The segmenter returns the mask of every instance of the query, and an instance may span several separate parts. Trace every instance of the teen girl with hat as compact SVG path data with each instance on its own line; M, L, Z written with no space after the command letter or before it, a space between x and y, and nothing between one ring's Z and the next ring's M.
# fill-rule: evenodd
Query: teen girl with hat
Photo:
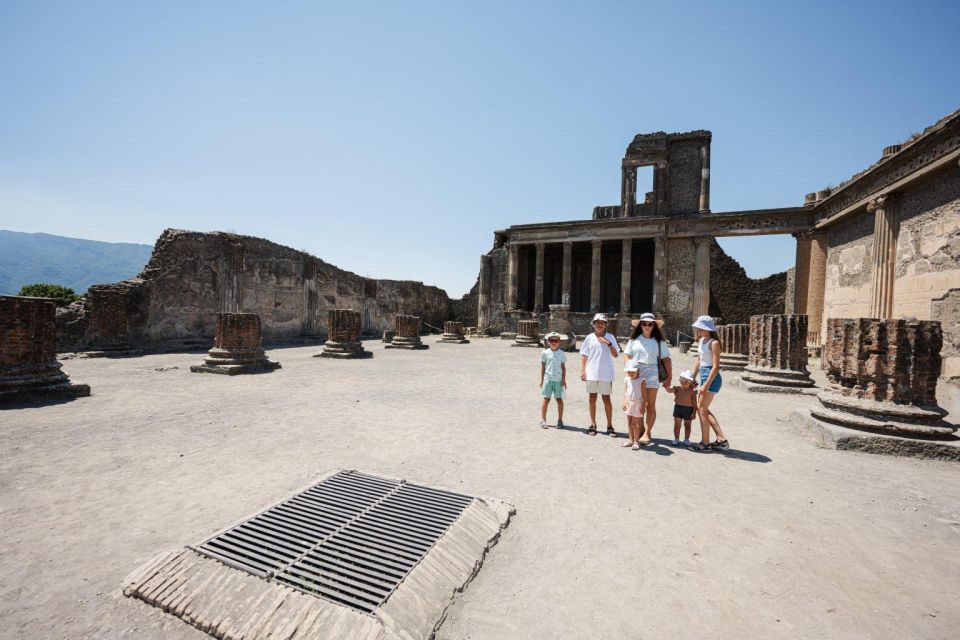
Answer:
M699 375L700 389L698 409L702 435L701 442L690 445L690 450L705 451L712 449L729 449L729 444L720 426L716 417L710 409L711 404L716 394L720 391L722 384L722 377L720 373L720 357L722 346L718 337L715 323L712 317L705 315L699 317L692 325L700 339L694 369ZM710 430L711 426L717 436L717 441L710 444Z

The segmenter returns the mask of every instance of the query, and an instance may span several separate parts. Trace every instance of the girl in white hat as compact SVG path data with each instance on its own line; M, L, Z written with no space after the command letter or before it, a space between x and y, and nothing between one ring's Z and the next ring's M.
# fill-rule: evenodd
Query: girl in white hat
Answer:
M690 450L705 451L712 449L726 450L730 447L716 417L710 409L710 405L722 386L722 378L719 364L722 347L716 331L714 320L708 314L700 317L692 325L700 339L694 370L699 374L700 390L698 408L701 430L701 442L690 445ZM710 444L710 430L711 426L718 437L716 442Z
M643 434L644 394L646 387L646 381L639 377L639 367L635 361L629 360L625 363L624 398L622 409L627 415L628 441L620 446L630 447L636 451L640 448L639 440Z

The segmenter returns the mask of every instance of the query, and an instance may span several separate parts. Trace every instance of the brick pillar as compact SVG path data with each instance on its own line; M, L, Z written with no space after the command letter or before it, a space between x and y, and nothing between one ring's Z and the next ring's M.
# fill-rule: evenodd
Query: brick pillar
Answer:
M621 290L621 295L619 312L625 314L630 312L632 277L632 239L627 238L622 240Z
M262 331L259 315L252 313L218 313L216 317L216 330L213 347L209 352L202 365L191 366L191 371L201 373L215 373L231 375L268 371L280 368L279 363L269 361L262 347Z
M821 420L855 429L915 438L942 438L951 436L957 427L944 421L947 412L937 405L936 388L942 365L940 353L943 342L941 324L935 321L920 321L830 318L827 322L823 356L823 364L828 380L826 388L818 394L819 403L810 410L812 415Z
M514 344L513 346L529 346L536 347L540 346L540 326L538 320L520 320L518 323L518 329Z
M710 145L702 145L700 152L701 160L701 177L699 203L699 214L706 214L710 212L709 191L710 193Z
M874 213L875 219L873 242L873 257L870 316L879 319L888 319L892 316L896 250L898 227L895 209L891 196L882 196L870 202L867 210Z
M717 331L722 347L720 363L723 370L732 370L736 371L743 370L747 365L749 360L750 334L750 324L729 324L717 326Z
M10 296L0 296L0 404L41 401L48 399L90 396L90 386L83 384L72 384L67 375L63 373L56 354L57 338L55 318L56 312L55 302L51 299Z
M395 315L395 334L390 343L385 345L385 348L394 348L414 350L428 349L428 345L423 344L420 337L421 325L421 318L417 316L405 315Z
M807 316L801 315L752 315L750 322L750 343L749 362L742 376L745 388L750 391L797 393L812 393L814 384L807 369L806 337L807 333Z
M710 284L710 252L712 237L707 236L695 238L696 255L695 259L694 272L693 313L694 319L702 315L707 315L709 310L710 294L709 290Z
M458 344L466 344L470 342L465 337L463 323L456 321L446 321L444 324L444 331L439 342Z
M807 343L808 347L818 347L821 343L821 333L824 305L826 277L827 245L828 238L826 234L818 234L810 238L808 278L807 276L806 308L805 312L808 317L808 326Z
M362 323L361 312L350 309L329 309L328 314L328 337L321 352L316 354L315 357L346 359L351 359L371 357L371 353L363 348L361 341Z
M543 242L538 242L535 246L536 255L535 260L535 281L534 304L534 312L541 313L544 309L543 303L544 289L544 254L545 246Z
M601 271L602 240L592 240L591 284L590 309L594 312L599 311L600 305Z
M796 239L795 270L795 282L794 286L795 296L793 302L793 309L795 314L803 315L807 313L807 298L809 286L810 249L811 245L811 240L808 234L793 234Z
M667 313L667 269L668 265L667 246L667 241L665 233L661 232L655 236L654 274L653 283L653 312L661 316Z
M507 311L514 311L517 309L518 287L518 245L510 243L508 247L507 289Z

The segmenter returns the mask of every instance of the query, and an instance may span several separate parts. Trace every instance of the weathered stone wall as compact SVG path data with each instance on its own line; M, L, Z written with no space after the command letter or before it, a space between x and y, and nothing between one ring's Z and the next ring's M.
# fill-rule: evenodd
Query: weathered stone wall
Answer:
M671 140L670 147L668 210L672 215L698 212L699 204L701 177L701 152L702 142L695 139L688 140Z
M872 263L874 216L865 211L838 223L829 229L825 283L823 315L824 319L834 317L868 317L870 308L870 291Z
M258 238L218 232L212 233L166 230L158 240L149 263L137 278L102 287L96 285L82 302L63 311L58 318L60 351L91 350L121 342L147 349L163 349L182 341L213 338L217 312L246 312L260 315L265 341L282 342L327 334L327 310L333 308L354 308L362 313L364 333L376 334L392 326L395 314L416 313L432 324L439 324L450 317L450 302L443 290L417 282L367 279L338 268L308 254Z
M754 315L784 313L784 301L786 289L786 272L777 273L765 278L755 279L749 278L741 265L735 260L725 253L715 240L711 247L710 292L710 316L722 317L724 324L745 324L750 322L750 317Z
M669 238L667 242L667 267L665 331L672 333L678 328L689 333L689 327L693 312L694 274L695 268L696 248L693 238Z

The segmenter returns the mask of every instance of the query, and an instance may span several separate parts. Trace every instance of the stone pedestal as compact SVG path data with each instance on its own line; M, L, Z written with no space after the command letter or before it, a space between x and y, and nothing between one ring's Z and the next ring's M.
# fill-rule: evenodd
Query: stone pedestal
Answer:
M382 341L383 343L388 344L392 342L395 336L396 332L392 329L388 329L383 332Z
M539 320L520 320L518 323L518 329L514 344L511 346L540 347L540 341Z
M328 313L328 337L321 352L317 353L315 357L350 359L366 358L372 356L371 352L365 350L360 340L362 328L362 321L360 312L350 309L330 309Z
M268 360L262 346L262 332L259 315L251 313L218 313L216 321L216 330L213 348L209 350L203 364L189 367L192 372L232 375L265 372L280 368L280 364Z
M814 383L807 369L806 339L807 335L807 315L774 315L752 315L750 323L750 343L749 362L742 376L742 384L748 391L809 394L815 394Z
M742 371L749 364L750 324L730 324L717 327L718 334L722 347L720 362L723 371Z
M421 318L417 316L405 315L397 315L395 318L395 334L391 342L384 347L387 348L395 348L413 350L420 350L429 348L429 346L422 343L420 336L421 324Z
M441 337L440 342L456 344L466 344L470 342L466 337L465 339L463 323L455 321L446 321L444 324L444 332Z
M560 349L568 352L576 350L576 336L569 315L569 305L565 304L555 304L549 306L548 332L556 332L560 334L561 338Z
M939 322L866 319L828 319L823 354L823 364L829 383L818 395L819 403L809 410L815 418L848 428L910 438L948 438L958 427L945 422L946 411L938 406L936 395L937 380L941 372L942 329Z
M54 301L49 299L7 296L0 296L0 404L90 396L90 387L85 384L73 384L62 370L56 354L57 338L55 319L56 309Z

